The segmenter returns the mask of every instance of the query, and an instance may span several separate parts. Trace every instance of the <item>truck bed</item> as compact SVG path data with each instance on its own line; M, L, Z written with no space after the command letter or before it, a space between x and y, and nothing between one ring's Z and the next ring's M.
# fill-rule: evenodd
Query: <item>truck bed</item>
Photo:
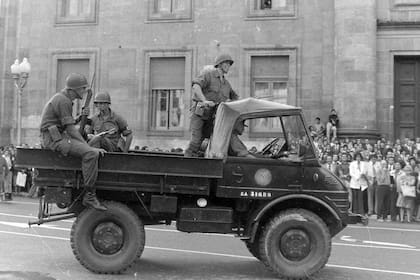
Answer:
M144 191L157 191L161 193L191 193L208 194L209 188L209 179L217 179L223 177L223 163L222 159L187 158L180 155L136 153L106 153L99 161L99 172L96 187L103 188L134 189ZM44 149L36 149L18 148L15 163L16 168L35 168L37 172L35 183L41 186L54 186L79 187L81 175L81 159L69 156L64 156L59 153Z

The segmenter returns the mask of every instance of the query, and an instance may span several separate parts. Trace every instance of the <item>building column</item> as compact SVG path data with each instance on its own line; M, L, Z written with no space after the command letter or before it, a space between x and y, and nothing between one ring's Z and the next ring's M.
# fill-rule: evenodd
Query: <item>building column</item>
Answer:
M0 18L0 88L0 146L7 145L11 143L16 143L15 139L16 131L16 97L14 83L10 73L10 65L13 64L16 54L18 21L17 19L19 6L21 1L6 0L2 1L0 0L0 11L4 16Z
M335 78L333 106L337 110L340 121L339 128L339 137L375 138L379 136L379 132L377 128L376 111L376 0L335 0Z

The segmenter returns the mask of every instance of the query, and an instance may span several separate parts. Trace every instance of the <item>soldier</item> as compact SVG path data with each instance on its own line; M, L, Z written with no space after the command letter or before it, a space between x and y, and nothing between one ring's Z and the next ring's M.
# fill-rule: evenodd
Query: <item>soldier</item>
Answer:
M133 138L132 132L128 127L126 120L118 114L112 111L110 107L111 99L108 92L101 92L96 95L94 101L95 106L99 109L98 113L91 118L91 127L88 136L89 141L88 144L93 147L102 148L109 152L115 152L119 151L124 152L128 152L130 146Z
M255 156L250 153L244 143L240 140L239 136L243 134L244 130L247 125L245 124L245 120L238 120L237 122L236 120L234 127L232 131L230 142L228 150L228 155L231 156L242 157L255 158Z
M72 101L76 99L82 99L84 94L86 94L89 85L86 79L82 74L72 73L67 76L65 88L60 92L55 94L47 103L44 108L42 113L40 131L41 129L41 143L43 148L47 148L61 153L65 156L70 155L76 157L81 158L82 162L83 185L87 189L82 202L85 206L104 211L106 208L98 200L96 196L96 190L94 186L97 178L98 170L98 162L99 156L104 154L105 150L92 147L88 145L75 125L75 121L72 115ZM88 115L88 111L83 113Z
M233 90L230 84L223 75L227 74L231 66L234 62L229 54L221 54L216 59L214 64L215 68L205 71L192 81L193 102L191 118L191 124L190 122L192 136L184 155L189 157L197 155L204 138L208 138L211 134L213 127L213 123L215 111L215 105L219 104L219 103L238 99L238 95Z

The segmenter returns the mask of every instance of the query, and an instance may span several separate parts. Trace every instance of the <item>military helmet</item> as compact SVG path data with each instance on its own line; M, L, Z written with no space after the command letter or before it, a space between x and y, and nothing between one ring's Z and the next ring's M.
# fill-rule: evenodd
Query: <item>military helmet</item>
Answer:
M69 89L78 89L84 87L88 87L88 83L86 78L84 75L76 73L70 73L66 78L66 88Z
M216 57L214 65L216 67L223 62L227 61L228 62L229 62L231 66L234 62L232 58L229 54L220 54L220 55Z
M108 92L104 91L105 92L101 92L97 93L94 99L94 103L106 103L111 104L111 100L110 96Z

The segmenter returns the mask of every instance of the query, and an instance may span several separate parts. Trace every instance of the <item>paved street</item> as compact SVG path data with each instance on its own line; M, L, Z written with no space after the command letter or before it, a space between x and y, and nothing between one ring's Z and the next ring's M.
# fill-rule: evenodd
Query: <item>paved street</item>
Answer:
M277 279L263 265L249 254L242 241L229 235L187 234L176 231L174 226L155 226L146 228L146 247L142 257L134 266L123 275L96 275L88 271L77 262L71 250L69 239L69 233L72 221L61 221L29 228L26 221L35 219L37 212L37 200L19 197L15 197L13 202L0 202L0 279L33 279L37 280L70 279ZM312 279L400 279L420 279L420 224L380 223L372 221L368 227L358 226L350 226L334 238L332 253L327 266Z

